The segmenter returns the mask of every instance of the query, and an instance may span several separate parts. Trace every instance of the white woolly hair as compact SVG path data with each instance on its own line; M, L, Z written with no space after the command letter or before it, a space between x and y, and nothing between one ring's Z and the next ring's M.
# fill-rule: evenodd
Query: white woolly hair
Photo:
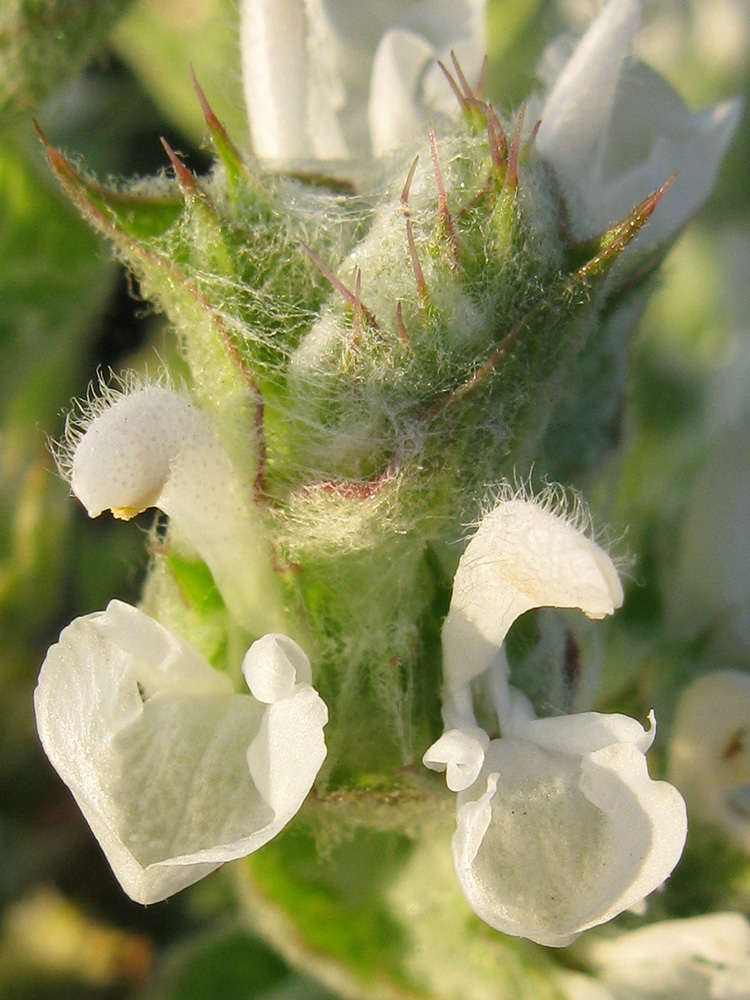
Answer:
M174 378L162 364L156 377L152 377L147 373L127 369L117 374L111 368L106 374L99 369L95 379L89 384L85 397L73 399L71 409L66 413L63 434L59 441L49 439L48 444L61 477L70 482L72 474L74 455L81 440L93 422L125 396L130 396L154 387L175 389Z
M611 559L620 574L629 575L635 560L632 554L627 552L616 554L612 550L622 543L627 533L626 529L615 535L607 525L596 526L590 508L579 491L573 487L558 483L543 481L540 488L533 487L533 467L525 477L514 473L512 480L504 480L489 487L478 518L467 525L470 530L466 537L467 542L478 529L483 518L502 503L518 499L533 504L540 510L554 515L604 550Z

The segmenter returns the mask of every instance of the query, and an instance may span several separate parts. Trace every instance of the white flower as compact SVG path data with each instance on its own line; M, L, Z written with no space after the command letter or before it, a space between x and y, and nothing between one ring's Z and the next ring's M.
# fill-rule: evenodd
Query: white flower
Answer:
M606 921L639 902L665 880L680 857L687 833L684 800L670 784L650 780L644 756L654 738L654 723L647 733L639 723L625 716L590 713L537 720L527 699L508 683L508 667L502 645L513 621L528 609L545 606L576 607L594 619L610 614L623 600L617 571L608 555L578 528L547 506L518 497L502 500L483 520L459 562L450 609L443 628L444 674L444 718L447 732L423 755L426 767L447 771L448 787L457 792L457 830L452 843L456 876L472 909L495 929L552 946L566 945L584 930ZM474 698L490 702L503 737L489 741L476 724Z
M273 838L300 808L326 756L323 728L327 720L327 708L312 686L308 658L290 638L268 634L250 647L241 666L251 694L235 694L227 677L215 671L197 651L141 611L116 600L105 611L77 619L64 630L44 661L35 695L35 710L40 739L49 759L72 792L125 891L138 903L156 902L197 881L227 861L246 856Z
M750 852L750 674L739 671L715 671L696 680L682 694L676 710L669 756L669 776L685 797L692 818L699 819L718 825L746 850Z
M462 556L455 576L451 604L443 629L444 682L448 692L464 686L485 671L502 645L510 627L517 617L533 608L548 606L582 609L589 618L599 619L611 614L622 604L623 594L617 571L608 555L574 523L569 523L551 507L519 497L506 498L485 516Z
M70 478L71 488L92 518L109 509L118 518L127 519L152 506L169 515L171 527L199 553L210 569L228 608L243 627L257 636L270 629L287 630L270 558L270 546L229 456L205 415L183 394L157 384L139 386L122 394L106 391L103 399L94 403L92 413L81 420L82 426L69 426L69 441L59 463Z
M552 86L540 112L542 123L536 140L538 150L552 167L566 200L573 237L584 239L600 234L661 186L676 171L675 181L638 241L640 249L672 239L702 205L713 188L719 167L741 116L741 101L731 100L700 112L690 112L669 85L654 71L630 55L642 12L638 0L611 0L563 64L559 42L546 57Z
M241 11L241 42L244 85L255 154L273 160L349 159L376 156L413 139L415 131L425 127L429 110L454 110L455 102L435 60L448 58L453 49L470 78L478 74L485 53L484 20L486 0L322 0L243 0Z
M572 1000L593 1000L599 996L622 1000L750 1000L750 922L741 914L728 912L657 923L610 939L588 938L581 949L585 962L595 971L602 993L598 993L582 979L570 979L567 991Z
M654 737L634 720L620 715L587 714L532 720L490 743L478 781L457 796L457 830L453 840L454 864L459 882L472 909L495 929L551 946L567 945L585 930L608 920L639 902L663 882L680 858L686 836L685 806L679 794L670 784L650 780L644 755Z

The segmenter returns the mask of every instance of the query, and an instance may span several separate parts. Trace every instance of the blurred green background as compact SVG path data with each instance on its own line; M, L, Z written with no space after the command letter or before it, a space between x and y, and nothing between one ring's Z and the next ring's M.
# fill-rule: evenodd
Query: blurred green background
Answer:
M189 78L190 63L216 111L240 145L248 144L236 43L237 17L234 0L103 0L97 3L3 0L0 16L0 686L0 996L4 998L118 998L195 1000L326 996L324 989L292 972L245 929L221 874L171 901L148 909L131 904L120 891L68 792L48 766L36 739L31 701L35 678L46 649L67 621L104 606L113 596L136 601L146 559L145 531L87 519L55 471L47 441L59 437L70 398L83 395L98 371L159 366L173 352L168 332L104 245L87 228L57 188L32 129L34 116L52 141L103 179L164 171L163 134L199 173L209 164L203 121ZM586 488L600 519L629 529L628 547L639 556L625 609L609 628L605 686L621 709L638 702L638 677L656 668L672 679L700 668L700 656L669 636L685 509L691 484L722 434L750 424L750 132L745 123L732 145L715 195L672 252L634 349L629 410L622 449ZM639 50L696 107L750 90L750 6L746 0L663 0L648 7ZM534 86L534 67L546 42L563 28L586 25L593 5L573 0L490 0L491 96L506 109L518 104ZM662 710L668 714L674 685L665 681ZM723 483L716 482L718 511Z

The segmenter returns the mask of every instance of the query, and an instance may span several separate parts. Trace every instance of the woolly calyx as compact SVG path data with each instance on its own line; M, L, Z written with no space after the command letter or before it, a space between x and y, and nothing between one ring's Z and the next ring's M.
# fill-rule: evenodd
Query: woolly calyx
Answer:
M512 624L520 615L533 608L548 606L579 609L590 618L597 619L609 615L622 604L623 592L615 566L609 556L578 527L545 505L519 496L501 500L482 520L461 558L455 575L451 603L442 634L446 695L465 686L485 671L502 645Z
M389 0L362 0L354 7L348 3L312 0L243 0L241 7L241 44L244 87L255 153L267 160L342 160L380 154L409 143L435 110L454 111L455 106L435 60L456 51L469 75L477 75L486 49L484 24L486 0L443 0L405 4Z
M83 420L83 429L70 431L69 452L60 462L69 473L72 490L93 518L109 508L115 516L126 520L152 506L167 514L174 528L188 540L206 562L227 605L240 624L253 633L261 634L266 628L285 624L279 601L272 603L278 587L270 567L270 545L251 509L243 487L229 457L205 416L182 394L160 385L147 385L121 395L111 394L94 406L92 417Z
M137 902L154 903L192 884L226 862L248 855L276 836L300 808L326 756L323 728L327 720L326 706L307 680L310 668L303 651L285 636L268 635L249 648L242 667L251 689L269 699L265 704L252 695L234 694L226 677L216 672L198 652L141 611L119 601L111 601L106 610L74 620L47 653L35 694L36 727L48 758L72 792L124 890Z
M699 678L682 693L676 712L669 754L669 777L685 796L692 816L717 825L746 850L750 852L750 674L739 671L717 671Z
M542 121L537 138L537 149L551 166L563 192L574 239L593 238L676 172L672 191L638 243L638 252L672 239L710 196L719 168L741 116L742 103L737 98L701 112L689 112L679 97L659 75L630 55L642 12L638 0L611 0L554 77L540 113ZM547 63L556 62L560 46L547 57Z

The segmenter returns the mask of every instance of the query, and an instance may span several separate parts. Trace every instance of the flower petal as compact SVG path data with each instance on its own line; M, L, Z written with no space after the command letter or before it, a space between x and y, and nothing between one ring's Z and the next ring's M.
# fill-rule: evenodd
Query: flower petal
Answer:
M308 684L297 684L291 695L266 708L252 696L233 693L226 677L216 672L196 651L137 609L113 601L104 612L74 620L47 654L34 697L39 736L50 760L75 797L125 891L138 902L153 903L191 884L225 862L249 854L275 836L301 805L325 756L322 729L327 717L324 704Z
M316 59L316 45L324 44L321 34L319 6L300 0L243 0L241 11L241 45L244 87L255 153L261 158L286 160L340 157L347 153L336 122L335 111L342 104L343 94L331 73L324 75L318 72L320 66L331 59Z
M447 689L467 684L487 668L517 617L534 607L578 608L591 618L600 618L612 613L622 603L623 593L615 567L608 555L579 529L542 504L520 498L502 501L484 518L461 558L455 577L451 604L443 629L444 675Z
M684 800L676 788L664 781L654 781L649 776L645 757L632 743L612 744L582 759L580 788L589 800L607 815L611 831L610 850L627 863L617 871L617 880L612 882L610 889L612 897L608 908L586 924L584 928L610 920L619 913L635 905L660 886L671 873L681 856L687 835L687 815ZM629 877L631 867L638 867L634 879ZM641 839L636 836L636 828L642 832ZM614 896L619 882L619 895Z
M482 728L475 727L470 731L455 729L447 730L424 754L422 760L425 767L438 772L446 771L446 782L449 789L455 792L461 791L471 786L477 779L484 763L485 754L490 742L489 738Z
M260 702L270 705L292 695L296 684L301 683L311 685L312 675L309 660L303 650L291 639L285 635L269 633L253 643L243 659L242 671L251 694Z
M737 99L697 113L690 113L674 90L652 69L630 56L641 13L638 0L612 0L593 23L555 77L541 114L542 122L535 145L554 170L567 203L568 219L574 238L581 240L597 236L622 218L676 173L673 185L639 239L638 250L672 239L711 194L720 165L741 116L741 102ZM563 46L557 43L547 61L547 68L560 61Z
M94 407L94 414L72 444L72 453L69 460L71 487L92 518L109 508L116 516L127 519L149 507L157 507L170 517L170 529L186 540L206 562L229 610L248 631L257 634L287 625L278 583L269 562L269 542L259 521L253 515L242 480L207 417L182 394L157 384L144 386L121 395L112 394Z
M438 70L425 67L423 53L446 55L454 48L470 77L477 73L486 48L484 22L486 0L416 0L407 4L393 0L286 0L242 0L241 35L244 86L255 150L260 157L275 159L332 159L363 158L392 147L394 140L414 134L405 131L409 124L426 127L427 110L453 100ZM404 45L407 36L420 41Z
M374 155L379 156L404 144L410 143L419 132L425 118L425 109L419 98L419 85L426 66L436 58L435 49L419 35L406 30L390 30L384 36L377 49L373 64L368 113Z
M686 837L685 809L680 795L669 785L649 779L644 756L631 744L617 744L581 757L553 752L526 740L511 738L491 742L480 778L472 788L458 795L458 826L453 841L454 865L462 888L474 912L496 929L550 946L565 946L584 930L610 919L648 894L667 877L678 860Z
M652 746L656 732L655 721L651 713L651 727L647 732L638 721L622 714L608 714L589 712L572 715L532 719L527 721L514 717L509 735L527 739L539 746L551 751L579 756L599 750L616 743L632 744L643 754Z
M609 132L610 123L625 57L630 53L640 23L641 9L637 0L611 0L589 28L559 74L545 103L536 143L538 151L553 164L557 175L566 190L581 188L583 195L589 181L599 173L604 141Z
M639 239L640 248L673 239L707 199L714 187L719 169L741 118L742 104L740 99L730 100L703 111L690 112L677 94L660 76L643 63L632 60L623 73L597 185L601 193L588 207L592 235L626 216L633 206L658 189L676 172L674 182Z
M670 615L674 627L692 642L703 634L711 639L711 655L729 665L746 665L750 660L750 515L750 413L738 422L733 423L718 435L692 483L680 539L679 558L669 591ZM746 395L747 373L738 364L738 377Z
M667 997L737 1000L746 1000L750 995L750 922L740 913L723 912L684 919L664 921L610 938L589 938L583 944L582 955L618 1000L662 1000Z
M298 810L309 792L326 756L323 728L328 720L327 707L311 685L299 684L291 696L272 704L263 715L259 731L248 748L247 759L250 773L256 786L275 814L273 824L252 849L260 846L275 835Z

